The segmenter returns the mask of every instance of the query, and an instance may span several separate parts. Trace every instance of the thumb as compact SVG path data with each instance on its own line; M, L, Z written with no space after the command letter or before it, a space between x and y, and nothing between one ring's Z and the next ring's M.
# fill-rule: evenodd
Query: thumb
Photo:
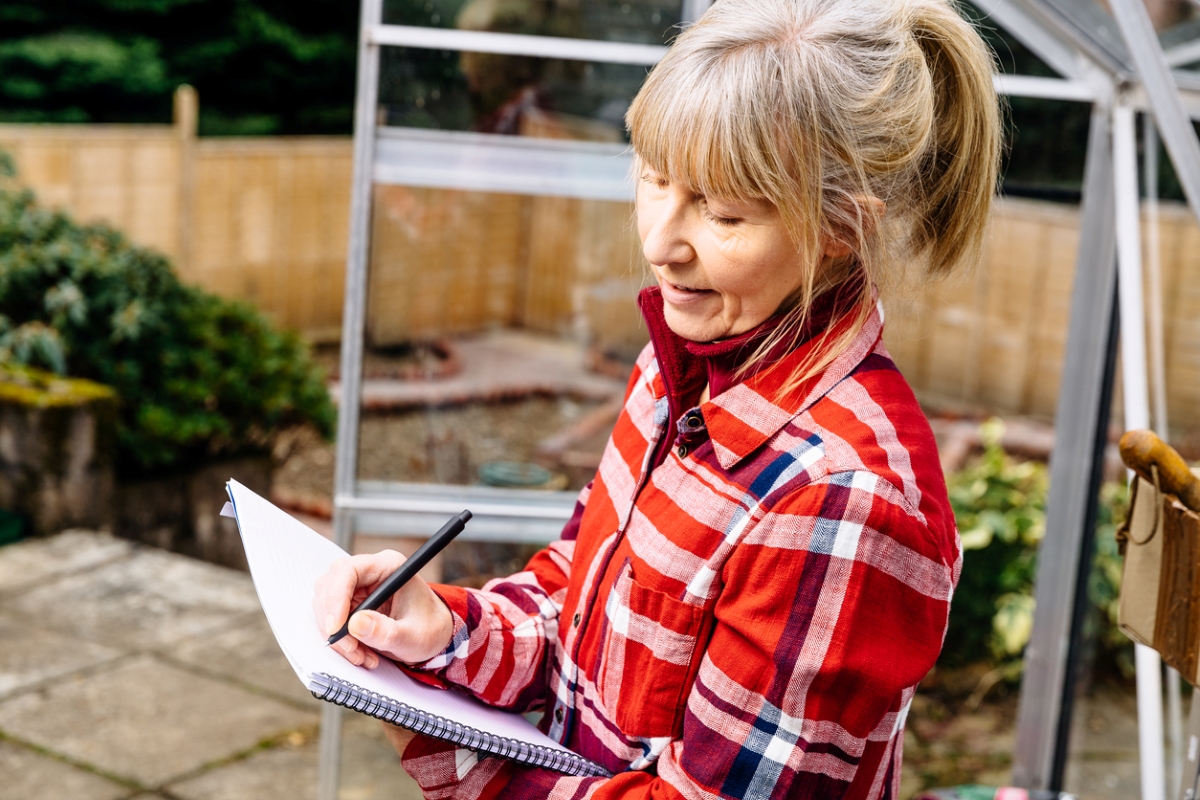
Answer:
M393 644L396 637L395 621L375 611L366 610L355 613L350 619L348 631L355 639L377 651L387 652L391 649L388 645Z

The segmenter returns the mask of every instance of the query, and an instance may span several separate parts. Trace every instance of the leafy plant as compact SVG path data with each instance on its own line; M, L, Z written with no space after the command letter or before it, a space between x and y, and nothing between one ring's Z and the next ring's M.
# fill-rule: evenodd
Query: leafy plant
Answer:
M106 383L121 396L117 464L122 478L182 468L198 460L267 449L279 431L294 424L312 423L329 436L334 414L321 374L309 358L305 344L295 334L275 330L265 317L248 305L227 301L180 282L164 256L132 245L117 231L104 225L78 225L66 215L39 207L31 193L0 183L0 358Z
M943 656L945 662L959 664L989 659L999 666L996 674L1008 679L1019 676L1021 655L1031 635L1035 606L1033 591L1038 548L1044 536L1048 478L1046 465L1033 461L1020 462L1010 457L1001 446L1004 429L1002 421L992 420L980 427L985 451L965 469L949 478L948 487L964 550L962 574L953 600ZM1097 518L1095 559L1088 586L1092 607L1083 633L1101 655L1111 657L1122 670L1131 653L1130 642L1116 627L1116 610L1120 579L1120 562L1114 535L1117 524L1124 519L1128 493L1121 484L1103 486Z
M953 602L944 651L953 660L965 662L991 657L996 649L1023 648L1018 632L1024 624L1025 610L1017 598L1030 593L1036 565L1036 551L1045 531L1045 507L1048 483L1044 465L1036 462L1015 462L1002 449L1003 423L996 419L981 426L984 454L948 480L948 488L964 551L962 572ZM993 624L999 614L1000 631L995 633Z
M183 82L198 88L201 99L199 126L201 134L235 135L349 133L352 121L358 4L329 0L235 0L5 0L0 5L0 120L30 122L165 122L170 119L172 90Z

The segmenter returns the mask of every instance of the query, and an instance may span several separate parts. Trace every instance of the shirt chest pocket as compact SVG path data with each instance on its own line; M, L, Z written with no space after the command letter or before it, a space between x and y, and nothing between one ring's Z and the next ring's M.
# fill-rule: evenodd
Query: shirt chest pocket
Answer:
M693 662L697 657L697 640L704 626L704 609L647 587L634 579L630 563L625 563L605 604L606 627L600 653L602 659L598 675L598 689L607 715L627 736L656 737L672 735L694 678Z

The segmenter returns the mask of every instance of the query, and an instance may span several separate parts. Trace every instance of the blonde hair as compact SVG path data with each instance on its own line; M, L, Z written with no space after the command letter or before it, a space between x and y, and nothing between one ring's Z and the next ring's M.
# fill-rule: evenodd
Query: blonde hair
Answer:
M884 281L884 263L922 263L928 276L941 276L978 259L996 185L1001 142L999 102L992 84L993 58L979 36L949 0L718 0L698 22L681 34L651 73L628 111L627 122L637 158L668 179L708 196L733 199L766 199L776 205L806 264L821 265L824 236L847 244L852 255L841 271L810 269L786 323L759 347L746 368L760 361L787 336L797 336L816 297L852 276L855 264L867 275L856 303L858 320L836 340L822 341L788 385L792 388L824 368L850 344L873 309L873 285ZM874 219L870 197L886 203L886 218Z

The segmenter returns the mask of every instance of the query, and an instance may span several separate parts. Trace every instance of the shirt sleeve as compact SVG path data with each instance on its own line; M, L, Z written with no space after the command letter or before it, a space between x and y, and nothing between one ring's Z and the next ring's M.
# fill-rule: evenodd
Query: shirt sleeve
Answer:
M451 610L454 625L450 645L442 653L406 671L418 680L438 686L457 686L489 705L523 713L539 709L547 691L547 658L558 630L558 622L566 594L578 528L592 484L582 490L560 540L536 554L521 573L487 583L481 591L437 584L433 589Z
M751 527L724 566L715 626L687 702L681 735L666 746L654 770L625 772L610 779L570 777L493 758L480 759L458 774L463 758L453 746L418 737L404 755L404 764L430 797L481 798L693 798L697 797L878 798L899 789L899 750L905 718L916 685L934 664L943 640L958 562L955 531L934 532L893 486L866 472L833 474L789 495Z

